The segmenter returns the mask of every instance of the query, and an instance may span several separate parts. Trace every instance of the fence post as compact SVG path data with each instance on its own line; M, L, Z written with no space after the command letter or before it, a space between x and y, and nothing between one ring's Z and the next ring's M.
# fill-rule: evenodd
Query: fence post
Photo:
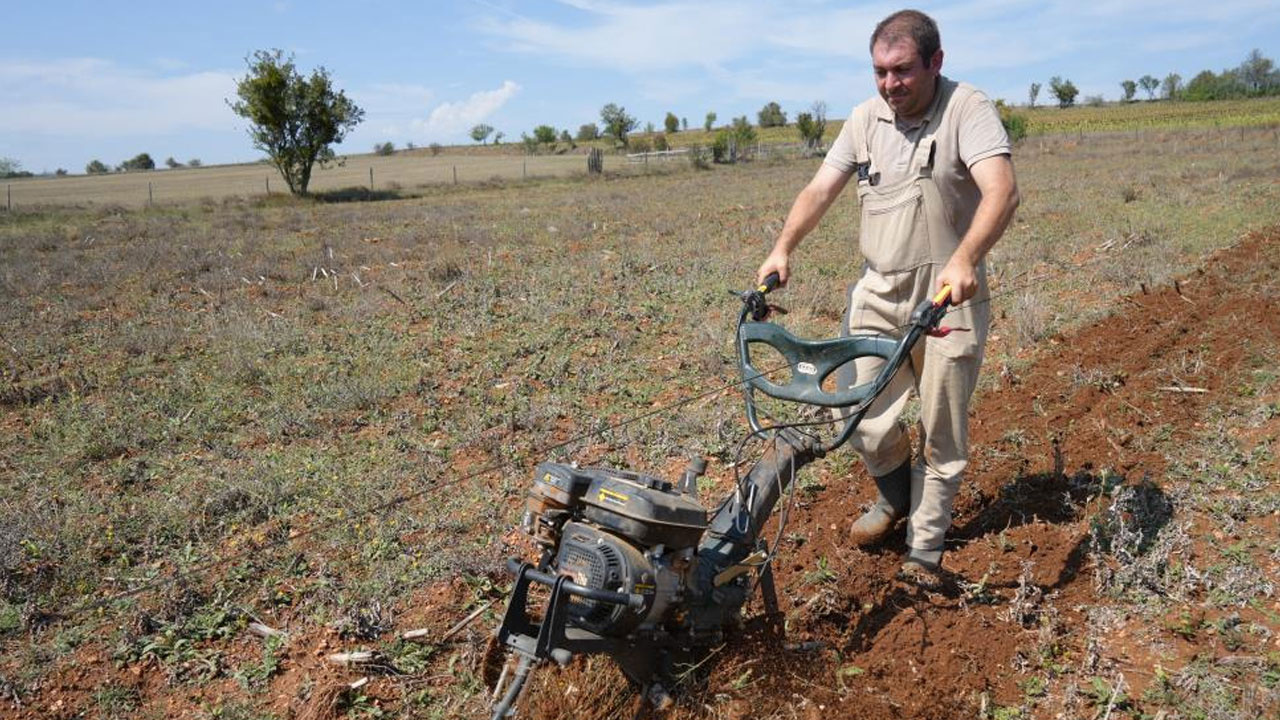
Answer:
M453 170L453 184L456 185L458 184L457 169L456 165L453 165L452 172Z
M371 193L374 189L374 171L371 166L369 169L369 187Z
M7 211L11 213L12 207L11 184L7 184Z
M152 206L153 202L152 182L148 181L148 206Z
M527 180L527 160L522 160L522 180Z
M269 196L271 194L270 187L270 180L269 176L266 176L265 181L266 188L266 192Z

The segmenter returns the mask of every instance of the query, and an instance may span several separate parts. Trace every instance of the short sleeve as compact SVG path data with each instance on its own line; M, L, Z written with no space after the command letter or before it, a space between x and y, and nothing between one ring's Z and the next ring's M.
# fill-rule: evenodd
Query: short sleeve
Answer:
M995 105L986 95L980 92L975 92L967 98L961 114L958 130L958 145L959 157L966 167L971 167L980 160L999 155L1012 155L1012 147Z
M856 155L852 129L854 125L856 112L856 106L849 114L839 134L824 158L824 164L847 174L853 173L856 163Z

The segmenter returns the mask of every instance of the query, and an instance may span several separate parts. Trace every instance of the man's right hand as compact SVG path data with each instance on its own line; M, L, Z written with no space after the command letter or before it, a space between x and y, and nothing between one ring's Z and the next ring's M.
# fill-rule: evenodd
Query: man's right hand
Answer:
M763 284L765 278L773 272L777 272L779 276L779 286L785 286L789 278L789 254L776 248L766 259L757 272L756 284Z

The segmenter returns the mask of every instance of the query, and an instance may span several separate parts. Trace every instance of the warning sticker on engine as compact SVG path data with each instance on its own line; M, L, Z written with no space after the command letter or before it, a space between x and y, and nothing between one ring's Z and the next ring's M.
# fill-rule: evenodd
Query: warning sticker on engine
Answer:
M598 496L598 501L604 503L608 503L621 506L625 505L629 499L629 496L607 489L600 489Z

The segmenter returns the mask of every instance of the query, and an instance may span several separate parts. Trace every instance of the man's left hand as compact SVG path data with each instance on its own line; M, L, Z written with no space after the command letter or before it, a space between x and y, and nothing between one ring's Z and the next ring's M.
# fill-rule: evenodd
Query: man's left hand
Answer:
M953 256L944 267L938 278L935 290L941 290L942 286L951 285L950 301L952 305L957 305L975 296L978 290L978 275L974 264L968 262L961 257Z

